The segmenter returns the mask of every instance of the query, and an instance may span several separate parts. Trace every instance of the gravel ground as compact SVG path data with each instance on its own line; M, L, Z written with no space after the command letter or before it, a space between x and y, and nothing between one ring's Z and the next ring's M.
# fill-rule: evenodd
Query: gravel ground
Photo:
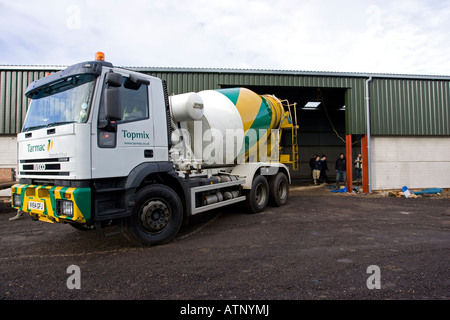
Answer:
M104 237L94 232L79 231L67 225L32 221L28 215L17 221L8 221L16 213L5 205L0 212L0 300L51 300L56 299L93 300L240 300L376 300L380 299L409 300L450 300L450 200L448 194L410 199L391 197L381 194L365 195L332 193L328 186L308 187L293 185L288 204L280 208L268 207L262 214L250 215L239 205L194 216L174 241L166 245L148 248L137 247L129 243L122 234ZM68 285L80 284L80 288L69 289ZM73 265L80 273L67 268Z

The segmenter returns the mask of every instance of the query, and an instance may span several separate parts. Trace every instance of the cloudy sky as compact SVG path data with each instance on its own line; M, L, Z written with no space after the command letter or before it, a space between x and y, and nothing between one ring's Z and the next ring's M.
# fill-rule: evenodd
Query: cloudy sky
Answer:
M261 69L411 74L450 75L450 0L371 0L175 0L6 0L0 0L0 65L68 65L87 60L92 60L96 51L105 51L107 60L118 66L220 68Z

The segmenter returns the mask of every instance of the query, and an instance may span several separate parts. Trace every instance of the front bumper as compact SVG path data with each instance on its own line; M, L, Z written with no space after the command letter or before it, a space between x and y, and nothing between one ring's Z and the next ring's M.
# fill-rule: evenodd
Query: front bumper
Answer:
M91 220L91 188L76 188L57 186L27 185L28 184L16 184L11 187L11 199L12 207L22 211L27 212L32 216L40 220L52 223L57 222L66 222L85 223Z

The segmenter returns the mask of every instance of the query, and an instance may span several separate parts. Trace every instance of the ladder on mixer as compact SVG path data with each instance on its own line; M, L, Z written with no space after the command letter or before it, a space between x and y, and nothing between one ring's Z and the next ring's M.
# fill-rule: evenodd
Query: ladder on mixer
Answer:
M291 129L292 145L291 144L292 150L288 160L281 161L284 163L290 163L294 171L298 170L299 155L298 148L298 128L297 122L296 103L290 104L287 100L283 100L283 106L288 110L285 110L286 115L284 119L281 121L280 128L286 130Z

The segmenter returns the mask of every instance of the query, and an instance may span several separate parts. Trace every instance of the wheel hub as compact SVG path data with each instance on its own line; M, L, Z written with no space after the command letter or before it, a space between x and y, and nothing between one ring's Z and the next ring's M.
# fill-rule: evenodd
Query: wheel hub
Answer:
M146 229L150 232L158 232L162 230L166 227L170 220L170 211L167 205L163 202L159 200L155 200L147 202L142 208L140 217L143 225L145 229Z

